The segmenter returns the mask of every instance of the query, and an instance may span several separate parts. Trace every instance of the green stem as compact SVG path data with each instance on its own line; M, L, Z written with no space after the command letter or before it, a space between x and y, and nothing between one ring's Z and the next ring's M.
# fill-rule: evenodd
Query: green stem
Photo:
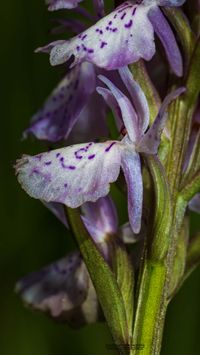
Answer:
M166 287L166 277L167 273L166 258L170 240L171 230L171 220L172 216L171 211L171 198L164 170L158 158L154 156L147 156L146 158L148 165L154 184L155 205L154 220L152 231L152 237L148 235L146 254L144 260L144 264L142 267L141 277L139 280L140 284L133 335L133 342L136 346L140 344L144 346L143 355L159 354L160 352L165 315L167 307ZM140 351L136 349L131 353L135 355Z
M146 259L144 265L140 288L134 330L133 342L136 346L140 344L144 346L142 354L145 355L155 355L160 353L161 344L164 321L167 304L165 301L165 291L166 271L166 267L164 263L154 262L150 260ZM130 353L135 355L139 354L139 350L135 349Z

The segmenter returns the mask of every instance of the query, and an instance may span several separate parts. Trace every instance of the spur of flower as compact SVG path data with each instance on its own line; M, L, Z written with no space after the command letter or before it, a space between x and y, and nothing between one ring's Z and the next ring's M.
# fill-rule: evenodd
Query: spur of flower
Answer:
M100 87L96 89L104 98L115 114L117 122L123 122L127 134L120 141L116 140L97 143L91 142L84 144L78 144L40 154L33 157L26 155L17 161L16 168L18 179L24 190L32 197L48 202L60 202L72 208L76 208L88 201L94 202L108 194L110 188L110 184L116 181L122 168L126 180L128 197L128 211L130 224L134 233L139 233L141 226L142 207L143 197L143 188L140 153L152 154L156 154L159 146L161 134L165 125L166 117L165 111L169 103L184 91L184 88L180 88L166 97L156 118L149 130L149 110L145 95L139 86L133 79L132 75L127 67L123 67L119 71L122 80L125 86L130 92L130 99L108 79L102 76L100 78L107 87Z

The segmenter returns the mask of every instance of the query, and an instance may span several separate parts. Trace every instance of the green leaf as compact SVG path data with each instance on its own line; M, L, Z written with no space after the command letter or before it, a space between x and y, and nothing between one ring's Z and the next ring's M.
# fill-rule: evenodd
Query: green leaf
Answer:
M187 182L186 186L184 186L180 192L180 196L183 198L186 203L190 201L195 195L197 193L200 191L200 169L192 178L191 180Z
M152 178L153 178L155 199L154 204L155 208L153 226L151 236L152 234L152 238L150 238L149 257L152 260L161 260L165 257L168 250L169 245L170 241L170 233L172 221L171 198L169 188L164 169L157 156L150 155L146 155L145 159L149 168Z
M191 239L189 245L187 253L186 266L186 268L184 276L184 280L189 276L200 263L200 231L198 231Z
M79 211L76 209L66 208L68 221L74 233L75 237L93 283L97 293L98 298L105 316L107 322L114 340L119 347L129 343L129 337L128 326L125 307L122 295L119 288L116 277L103 257L87 231L80 217Z
M177 293L177 292L180 287L185 270L186 264L186 258L188 245L189 235L189 218L185 217L180 231L177 237L176 238L177 242L175 246L175 255L173 261L172 269L170 275L168 290L168 299L172 299L175 293Z
M113 244L112 253L112 263L113 271L116 276L118 285L121 292L125 308L128 326L129 332L129 336L131 339L132 333L133 322L134 308L134 273L133 266L130 259L128 254L124 245L120 240L116 240Z

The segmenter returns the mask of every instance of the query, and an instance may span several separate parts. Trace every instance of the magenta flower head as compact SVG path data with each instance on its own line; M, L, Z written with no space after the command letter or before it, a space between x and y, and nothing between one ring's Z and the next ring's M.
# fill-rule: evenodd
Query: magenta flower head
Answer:
M143 187L142 183L141 164L139 153L156 154L159 144L162 131L164 127L166 118L165 111L170 101L182 93L185 89L181 89L169 95L165 100L158 115L150 129L146 132L149 125L149 112L147 102L144 94L139 86L133 79L129 70L126 66L118 71L125 85L130 91L132 102L109 80L104 77L100 78L109 88L97 88L98 92L102 95L113 109L114 113L119 112L122 118L128 134L120 141L109 141L102 143L98 143L90 142L86 144L81 144L59 149L45 153L40 154L34 157L25 156L17 162L16 169L18 179L22 186L30 196L48 202L60 202L72 208L77 208L87 201L96 202L99 198L108 195L110 187L110 183L115 182L118 178L121 166L124 173L127 184L128 192L128 207L130 224L134 233L139 233L141 226L142 205ZM116 117L117 120L121 117Z
M173 33L167 21L160 10L159 6L180 6L185 1L158 1L154 0L150 1L146 0L139 3L130 1L125 2L107 16L103 18L94 25L77 36L65 42L58 44L52 45L50 60L52 65L56 65L64 63L73 57L72 67L84 61L88 61L98 66L109 70L116 69L137 61L141 58L149 61L155 53L154 30L163 44L167 57L172 69L176 75L182 76L182 59Z

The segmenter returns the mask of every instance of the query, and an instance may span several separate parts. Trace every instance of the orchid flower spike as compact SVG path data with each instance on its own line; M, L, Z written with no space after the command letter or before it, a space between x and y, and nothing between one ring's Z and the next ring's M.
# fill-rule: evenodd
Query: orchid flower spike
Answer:
M160 141L160 137L166 121L166 117L165 112L168 104L186 89L181 88L172 93L165 99L158 115L150 129L146 132L149 122L149 111L145 96L138 84L134 81L128 67L124 67L119 72L124 83L130 91L133 101L132 103L111 81L104 77L100 78L109 88L98 88L98 92L104 97L116 114L116 106L119 106L126 130L127 134L122 141L109 141L102 143L91 143L74 145L40 154L33 157L26 155L17 161L16 168L18 179L24 190L32 197L48 202L60 202L74 209L87 201L96 202L99 198L107 195L110 188L110 184L117 180L121 167L124 173L127 184L128 194L128 208L130 224L134 233L139 233L141 225L143 190L141 167L139 152L143 152L149 154L156 154Z
M53 45L50 56L50 61L52 65L58 65L64 63L73 57L72 67L84 61L90 62L99 67L110 70L119 68L137 61L142 58L148 61L152 58L155 53L154 30L163 44L170 65L174 73L180 77L182 74L182 58L173 33L167 21L158 6L179 6L183 4L183 0L176 1L170 0L150 0L144 0L137 4L133 1L126 1L112 12L108 15L100 20L94 25L72 39Z

